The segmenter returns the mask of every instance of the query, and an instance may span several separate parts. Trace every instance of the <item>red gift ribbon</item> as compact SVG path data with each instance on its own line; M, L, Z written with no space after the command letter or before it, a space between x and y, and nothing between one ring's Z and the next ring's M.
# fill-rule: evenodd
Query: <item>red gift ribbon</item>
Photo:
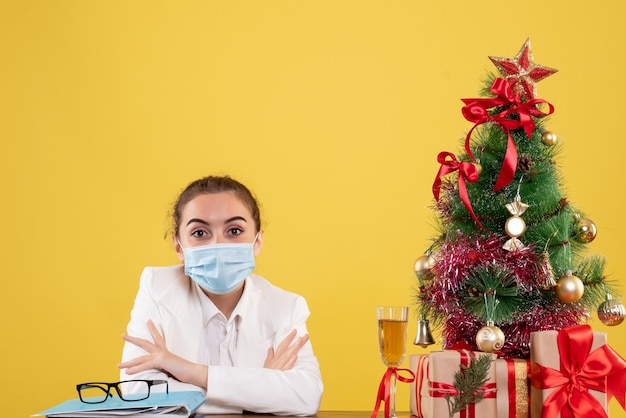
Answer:
M508 140L504 160L494 188L497 191L509 184L515 175L518 154L510 131L522 127L529 138L532 138L532 133L536 125L532 117L544 117L553 113L554 107L544 99L532 99L522 103L519 97L514 94L510 86L504 79L496 78L489 91L497 96L493 98L483 98L461 99L466 104L462 109L462 113L467 120L476 123L466 136L465 149L472 160L476 161L471 152L469 144L472 132L478 125L488 122L493 122L500 126L507 135ZM549 113L544 113L535 107L543 102L549 106ZM491 116L488 110L495 107L506 107L506 109ZM508 118L512 115L517 115L520 120Z
M454 345L444 347L444 349L448 350L463 351L463 350L468 351L472 351L476 348L465 341L460 341L453 344Z
M515 361L511 359L504 359L506 363L508 379L507 384L508 401L509 405L508 410L509 411L508 416L510 418L517 418L517 410L516 375L516 370ZM528 361L526 361L526 369L525 380L530 372L530 365ZM526 405L530 405L530 394L528 390L527 397L524 401Z
M452 385L447 383L437 382L430 382L430 389L429 393L432 398L444 398L447 396L452 397L461 393ZM483 390L484 399L495 399L497 394L497 389L496 384L492 382L493 383L487 383L479 388ZM475 418L475 403L469 404L467 409L460 412L460 418ZM474 358L473 354L468 356L469 351L459 351L460 357L460 365L469 366L470 358Z
M509 402L509 418L514 418L516 410L516 404L515 369L515 365L513 360L506 359L505 361L507 366L508 383L507 386Z
M385 373L380 383L376 403L370 418L376 418L379 411L381 402L385 402L384 417L386 418L390 418L390 391L391 377L394 376L399 381L407 383L413 382L415 375L410 369L401 369L393 367L389 367ZM398 373L402 371L405 371L409 373L411 377L404 377Z
M531 365L531 384L538 389L555 389L544 401L542 412L542 418L551 418L560 413L562 418L583 417L609 418L607 414L598 400L587 391L591 389L606 393L610 402L611 397L616 397L622 408L626 410L625 398L626 394L626 362L622 357L606 344L592 352L593 332L589 325L579 325L565 328L558 333L557 340L560 359L560 370L543 366L537 363Z
M435 199L439 200L441 181L442 177L453 172L458 171L458 187L461 200L473 219L479 226L482 230L486 231L476 216L472 208L467 191L466 181L475 182L478 180L478 171L474 164L467 162L458 162L455 155L449 152L440 152L437 157L438 161L441 165L434 182L432 188Z

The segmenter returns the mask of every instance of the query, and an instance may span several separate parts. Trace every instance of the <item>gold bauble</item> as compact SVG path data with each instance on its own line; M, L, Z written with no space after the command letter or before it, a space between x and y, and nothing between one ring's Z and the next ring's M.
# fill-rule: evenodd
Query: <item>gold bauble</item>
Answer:
M556 285L555 291L557 296L559 300L566 303L570 303L575 302L581 299L583 295L584 291L584 285L582 281L577 277L568 272L565 276L562 276L559 280Z
M578 242L586 244L592 242L595 238L597 234L597 228L593 221L587 218L579 218L576 222L574 229L574 239Z
M419 257L418 257L414 264L414 270L416 275L421 274L431 269L435 262L434 258L431 255L425 254Z
M600 305L597 310L597 314L599 319L604 325L611 326L615 326L621 324L624 320L626 315L626 311L624 305L620 302L612 299L611 295L607 294L606 300L602 303Z
M505 231L509 237L518 237L522 235L526 230L526 226L525 222L521 217L517 216L509 217L506 222L504 227Z
M481 328L478 332L476 336L476 343L479 349L484 352L491 353L498 351L502 349L505 342L505 336L501 329L494 325L488 325Z
M542 143L549 146L555 145L558 140L558 138L556 134L552 132L548 131L544 131L542 134Z

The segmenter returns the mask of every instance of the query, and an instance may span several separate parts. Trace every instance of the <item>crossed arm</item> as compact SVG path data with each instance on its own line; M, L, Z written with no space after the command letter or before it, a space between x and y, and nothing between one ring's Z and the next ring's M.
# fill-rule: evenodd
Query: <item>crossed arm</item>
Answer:
M208 366L192 362L175 355L168 350L162 337L151 320L147 320L147 327L154 341L150 341L125 334L121 337L127 342L135 345L147 352L147 354L118 364L118 368L125 369L126 374L131 375L144 371L152 369L162 370L182 382L191 384L207 389ZM310 337L307 334L296 339L296 330L292 330L274 351L273 346L269 350L264 364L264 368L279 370L289 370L294 366L299 351Z

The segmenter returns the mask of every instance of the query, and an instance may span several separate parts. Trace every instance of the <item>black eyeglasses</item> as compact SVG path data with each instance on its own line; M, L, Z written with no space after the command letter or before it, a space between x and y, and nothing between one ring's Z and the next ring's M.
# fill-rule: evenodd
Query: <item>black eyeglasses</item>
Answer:
M113 387L122 401L138 401L146 399L150 396L150 390L153 385L166 384L166 393L169 393L168 380L128 380L113 383L99 382L94 382L84 383L76 385L80 400L84 403L95 404L105 402L108 398L112 396L110 392Z

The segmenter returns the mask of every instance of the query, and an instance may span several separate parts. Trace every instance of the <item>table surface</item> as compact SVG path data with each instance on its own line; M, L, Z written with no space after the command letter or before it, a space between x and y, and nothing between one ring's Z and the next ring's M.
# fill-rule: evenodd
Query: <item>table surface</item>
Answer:
M320 411L314 416L320 418L370 418L373 411ZM273 415L257 414L229 415L223 415L197 415L193 418L224 418L247 417L255 417L257 418L267 416L271 416ZM397 418L410 418L411 416L410 412L397 412ZM384 415L383 409L378 413L378 417L383 417ZM281 417L284 418L296 418L290 416L288 417Z

